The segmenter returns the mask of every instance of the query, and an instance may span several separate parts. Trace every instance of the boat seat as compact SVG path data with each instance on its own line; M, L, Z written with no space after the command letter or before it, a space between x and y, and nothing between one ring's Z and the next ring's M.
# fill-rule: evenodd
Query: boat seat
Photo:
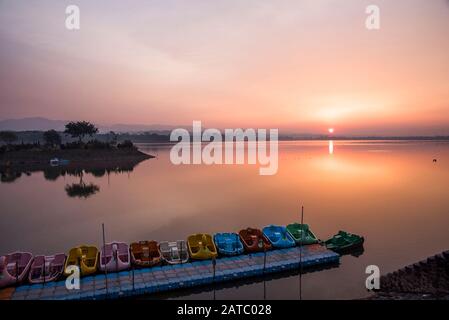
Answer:
M175 259L180 259L180 255L179 251L177 247L171 247L170 252L171 250L172 257Z
M251 243L250 244L250 245L254 243L257 243L258 241L258 236L256 235L250 235L248 239L246 240Z
M13 262L12 263L8 263L6 267L6 270L12 275L14 274L15 276L16 270L16 266L19 271L19 275L20 273L20 267L15 264L17 263Z
M226 250L232 250L233 248L233 243L232 243L233 241L231 239L227 238L228 239L224 239L223 245Z

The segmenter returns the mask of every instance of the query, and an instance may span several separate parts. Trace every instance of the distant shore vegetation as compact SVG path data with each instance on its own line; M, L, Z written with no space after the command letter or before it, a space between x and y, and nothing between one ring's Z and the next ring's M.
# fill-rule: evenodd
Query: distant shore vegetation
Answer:
M87 149L91 150L102 149L136 149L133 143L130 139L119 139L119 135L111 131L105 134L98 134L98 128L92 123L85 121L79 121L75 122L68 122L63 132L59 132L55 130L41 131L21 131L17 132L11 131L0 131L0 154L14 151L33 150L66 150Z
M127 132L99 132L99 129L92 123L85 121L75 121L66 123L64 131L49 130L47 131L37 131L33 130L23 131L0 131L0 154L8 151L32 149L32 148L51 149L97 149L120 148L133 148L135 143L160 143L164 144L175 143L178 141L170 141L170 131L165 130L159 131ZM387 140L391 141L412 140L428 141L437 140L449 141L449 136L355 136L318 135L310 134L297 134L279 133L279 141L328 140Z

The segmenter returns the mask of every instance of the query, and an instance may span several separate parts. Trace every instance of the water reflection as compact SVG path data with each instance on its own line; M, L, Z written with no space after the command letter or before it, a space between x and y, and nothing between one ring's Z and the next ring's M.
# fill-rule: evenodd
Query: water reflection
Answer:
M255 165L216 166L198 165L174 166L170 160L170 146L139 145L139 149L158 156L134 167L130 179L126 174L110 175L102 168L83 167L83 181L88 185L91 181L101 189L86 201L66 196L65 185L80 182L79 176L60 177L53 181L46 180L41 171L28 177L25 170L5 173L5 179L16 179L16 183L0 183L1 220L0 229L0 254L20 250L40 254L63 252L80 243L102 244L101 225L106 224L109 238L127 242L150 238L159 241L185 239L189 234L237 231L248 226L261 228L269 224L285 225L298 220L298 207L303 204L308 209L303 219L320 239L325 240L334 235L340 229L365 236L365 252L357 258L352 255L342 255L340 267L302 274L302 299L348 299L366 296L366 265L377 264L384 274L441 251L447 250L449 239L447 228L449 224L447 188L449 179L449 142L334 141L334 154L329 156L329 140L321 141L283 142L279 143L279 170L275 176L260 176ZM265 279L266 299L296 299L300 296L298 275L284 276ZM216 299L264 299L263 283L252 280L239 286L233 283L226 287L216 286ZM198 290L179 293L182 298L211 299L213 292ZM64 170L68 167L58 167L53 170ZM177 293L166 297L178 298Z
M150 296L143 296L142 299L152 299L156 298L163 299L216 299L227 299L226 292L239 289L243 291L247 288L251 288L251 295L243 299L278 299L276 296L278 292L275 288L270 287L270 283L280 280L287 281L289 288L294 290L297 293L289 298L298 298L302 290L302 282L298 281L301 275L308 283L309 277L318 275L320 272L324 272L340 268L340 263L333 263L331 264L305 268L300 271L299 268L268 274L262 276L256 277L238 279L227 282L221 282L208 286L188 288L175 291L157 293Z
M80 179L79 183L66 184L65 188L66 194L70 197L87 198L95 194L100 191L100 190L99 186L92 183L88 183L88 184L83 181L83 172L82 170L79 174Z
M101 163L96 162L90 163L76 164L76 163L63 166L51 166L27 167L7 167L0 170L1 183L12 183L25 176L30 176L34 173L42 172L45 180L55 182L58 178L70 176L73 177L78 177L80 181L73 183L67 183L64 188L67 196L73 198L88 198L96 194L100 191L100 187L96 184L85 180L86 175L90 174L93 178L100 178L106 175L108 176L108 183L110 174L116 174L129 173L133 171L135 167L140 161L130 160Z
M334 152L334 144L332 140L329 140L328 145L329 143L329 154L331 154L331 156Z
M22 176L22 172L18 172L7 170L5 171L1 171L0 174L0 181L3 183L9 183L13 182ZM28 171L27 174L29 175Z
M365 250L363 245L362 245L359 247L354 249L347 253L345 254L350 254L352 256L357 258L361 256L361 254L362 256Z

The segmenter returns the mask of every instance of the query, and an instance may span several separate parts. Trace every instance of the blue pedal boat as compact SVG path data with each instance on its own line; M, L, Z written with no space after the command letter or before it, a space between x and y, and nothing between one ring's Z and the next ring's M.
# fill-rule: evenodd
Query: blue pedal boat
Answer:
M269 240L275 248L283 248L294 247L295 245L295 241L291 235L284 226L272 225L270 225L263 228L263 232L264 234Z
M243 253L244 249L243 245L240 239L238 234L234 233L218 233L214 235L214 241L219 253L219 254L223 255L228 256L238 255Z

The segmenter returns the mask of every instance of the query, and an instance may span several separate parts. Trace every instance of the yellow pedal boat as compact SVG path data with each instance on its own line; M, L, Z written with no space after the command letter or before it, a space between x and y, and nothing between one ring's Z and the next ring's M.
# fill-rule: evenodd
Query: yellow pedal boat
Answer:
M205 260L206 259L211 259L217 256L217 250L215 244L211 235L207 234L194 234L189 236L187 240L188 244L189 255L193 259Z
M68 256L65 263L64 270L64 274L67 276L71 274L70 272L67 272L67 267L73 265L79 266L81 276L89 275L95 273L97 269L99 257L99 251L97 247L93 246L84 245L80 245L80 246L72 248L69 252Z

